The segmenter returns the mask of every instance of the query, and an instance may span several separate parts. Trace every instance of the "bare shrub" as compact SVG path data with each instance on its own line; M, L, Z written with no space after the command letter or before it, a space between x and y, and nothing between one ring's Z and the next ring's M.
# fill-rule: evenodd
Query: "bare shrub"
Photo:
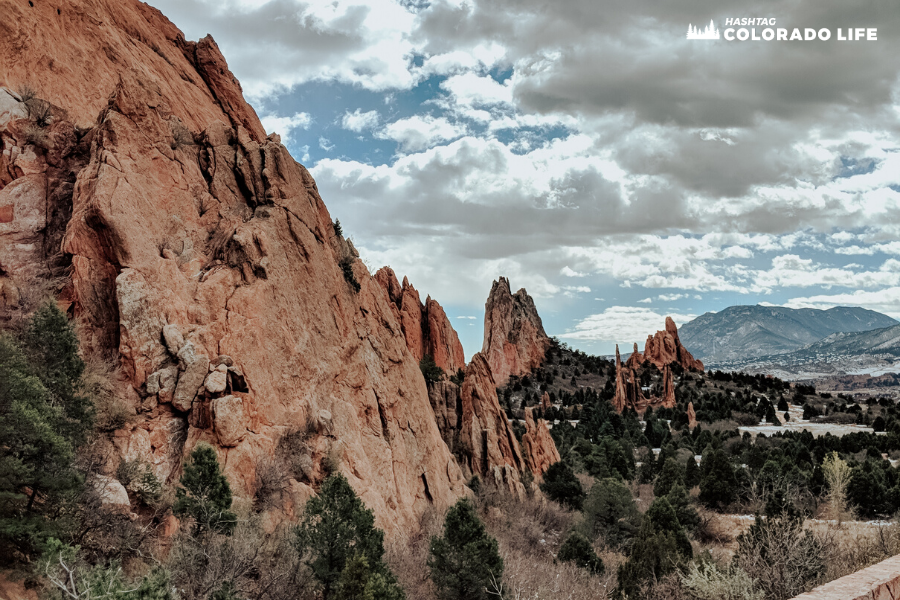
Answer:
M19 97L20 101L27 104L30 101L37 97L37 93L33 88L26 84L23 84L18 88L16 92Z
M25 131L26 142L40 148L47 149L48 147L49 136L46 130L33 123L28 125Z
M24 103L30 120L37 126L42 128L48 126L52 120L53 116L52 106L48 101L35 97Z
M225 582L231 582L240 597L264 600L310 600L314 599L313 579L291 546L289 529L283 528L272 534L265 534L256 518L239 522L232 536L208 533L196 538L186 534L179 535L175 540L166 562L172 576L172 582L182 600L205 600Z
M255 472L256 476L256 492L254 498L254 508L259 511L275 507L283 491L287 489L289 477L283 462L276 457L261 458L257 463Z
M639 596L641 600L688 600L689 597L686 592L677 573L670 573L658 580L642 585Z
M826 569L824 580L831 581L860 570L895 555L900 554L900 526L896 522L886 526L870 526L866 524L846 522L842 525L828 524L814 530L814 535L818 538L823 550Z
M151 554L156 545L156 534L159 520L153 515L149 518L133 521L126 512L110 510L104 505L95 487L88 485L79 499L76 512L73 516L77 524L74 530L73 542L79 546L84 557L93 564L116 560L122 561L126 566L132 561L140 561Z
M407 598L419 600L436 600L435 588L426 565L426 561L428 556L431 537L440 535L443 527L442 516L433 510L427 510L420 520L420 527L405 540L386 541L385 561L397 578L404 590Z
M821 541L808 531L804 531L802 519L788 514L783 514L777 517L759 518L747 532L738 537L738 549L734 563L756 581L767 599L780 600L791 598L808 590L826 574Z
M99 353L92 353L84 358L85 368L82 378L82 391L92 399L95 409L95 425L98 430L105 432L123 428L134 417L134 412L126 399L120 395L121 384L117 366L113 359L103 356Z
M700 521L694 535L699 542L709 544L728 544L735 540L730 526L719 514L701 507L697 509Z
M833 452L825 457L822 467L828 486L827 514L829 518L840 524L844 521L853 519L853 513L847 501L847 487L849 483L851 470L849 464L840 458L837 452Z
M699 564L695 562L690 565L686 574L681 576L681 584L697 600L764 600L764 595L756 586L756 582L744 571L732 564L721 568L712 561L704 561Z
M189 146L195 146L195 141L193 135L187 127L182 123L180 119L176 117L172 117L169 121L169 126L173 139L171 146L172 150Z
M498 586L504 600L541 600L555 598L564 598L568 600L601 600L609 597L615 587L615 568L607 564L605 575L595 576L569 562L561 563L531 555L504 549L505 543L501 541L501 552L504 562L504 581Z
M574 526L577 517L576 513L554 502L549 502L541 496L527 497L521 502L507 492L486 484L482 484L477 504L489 530L509 551L546 557L561 544L565 533Z

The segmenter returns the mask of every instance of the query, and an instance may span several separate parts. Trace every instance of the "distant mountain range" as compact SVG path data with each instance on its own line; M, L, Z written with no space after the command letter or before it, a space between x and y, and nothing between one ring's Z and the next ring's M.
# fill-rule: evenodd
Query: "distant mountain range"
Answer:
M857 307L837 307L826 310L810 309L794 309L782 307L756 305L752 306L733 306L716 313L707 313L680 327L679 334L683 345L695 356L708 365L740 363L762 357L774 359L771 355L780 355L801 350L810 356L845 355L870 353L894 344L900 353L900 323L887 315Z

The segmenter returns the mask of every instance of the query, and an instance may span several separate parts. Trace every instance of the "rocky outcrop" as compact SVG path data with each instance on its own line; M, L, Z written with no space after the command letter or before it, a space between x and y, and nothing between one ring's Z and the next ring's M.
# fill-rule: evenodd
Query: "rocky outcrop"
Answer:
M504 386L511 375L523 375L540 366L551 343L543 328L542 323L532 299L523 288L512 294L508 279L501 277L494 282L485 306L485 317L484 340L482 350L489 364L497 386Z
M489 366L481 353L476 353L466 371L461 387L449 381L441 381L429 384L429 399L444 441L456 457L466 477L477 475L518 495L523 491L518 473L526 468L539 480L551 463L559 461L559 454L545 421L533 419L532 407L526 408L526 431L519 445L508 419L501 407ZM543 399L550 406L549 396L545 393Z
M292 159L275 134L267 138L211 38L191 44L159 12L135 0L77 0L65 3L4 3L4 19L0 20L0 73L5 87L14 90L27 83L61 109L44 129L50 139L45 149L15 106L5 99L0 114L12 115L1 130L0 197L16 199L0 206L0 217L19 235L33 236L41 250L14 260L0 247L4 282L49 272L58 254L71 274L68 290L74 313L81 322L85 352L117 350L123 381L121 396L135 418L109 437L111 464L102 467L108 475L122 459L147 463L162 480L177 480L183 460L200 440L214 445L235 493L248 499L256 492L256 462L271 456L284 433L308 428L311 467L302 479L289 482L298 503L320 483L322 458L331 455L390 537L413 529L424 511L444 509L466 492L460 469L441 437L416 358L410 351L397 308L363 266L349 242L336 235L327 210L308 171ZM514 470L499 449L507 441L495 440L491 459ZM31 223L42 208L45 223Z
M446 372L454 374L460 369L464 369L466 364L462 346L455 331L440 304L429 296L423 305L416 289L404 278L401 286L394 272L390 267L383 267L375 274L374 278L384 290L389 300L393 304L392 310L400 322L409 350L417 360L421 360L426 354L433 357L436 364Z
M644 361L643 355L639 352L637 343L634 343L633 349L632 353L626 361L626 366L631 369L637 369L641 366Z
M615 409L620 413L628 407L642 414L649 407L657 407L674 408L676 404L674 389L674 378L671 368L667 365L662 369L661 380L661 393L659 397L645 395L637 369L630 360L622 363L619 350L617 344L616 349L616 390L612 401Z
M524 492L519 475L525 466L520 447L507 417L500 406L495 384L489 365L481 353L476 353L467 367L458 402L458 419L459 427L455 451L464 472L470 472L509 490L517 495Z
M546 410L551 409L552 405L548 392L545 391L541 398L541 409Z
M665 323L666 328L647 338L643 358L657 366L661 370L666 366L674 362L691 371L704 371L704 366L702 361L695 359L680 342L676 325L671 317L667 317Z
M686 370L703 371L704 367L702 362L696 359L681 345L674 321L667 316L665 330L659 331L654 336L648 336L643 354L639 353L636 342L633 352L626 362L622 363L618 347L616 345L616 390L613 400L614 408L620 412L627 408L632 408L641 413L651 406L656 407L674 408L676 404L674 376L671 365L676 363ZM647 397L642 390L638 370L647 361L661 372L661 394L657 397Z
M688 423L690 430L697 426L696 414L692 402L689 402L688 404L687 411Z
M537 478L541 477L551 465L561 460L559 453L551 436L546 422L542 419L534 419L533 412L533 407L526 407L525 412L526 431L522 437L522 449L526 465Z
M647 400L643 395L639 380L635 369L630 367L626 364L622 363L618 345L616 345L616 356L615 360L616 372L616 388L613 400L613 405L616 411L621 413L627 408L631 408L637 411L639 406L646 406Z

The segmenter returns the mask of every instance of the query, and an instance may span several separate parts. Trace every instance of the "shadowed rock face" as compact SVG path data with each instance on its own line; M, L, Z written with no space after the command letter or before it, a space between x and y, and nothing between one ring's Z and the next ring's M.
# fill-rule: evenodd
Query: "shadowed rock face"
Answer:
M542 323L532 299L523 288L512 294L508 279L501 277L493 285L485 306L485 327L482 353L486 357L498 387L504 385L511 375L522 375L531 371L542 363L550 341L543 328Z
M112 474L121 459L148 462L161 479L173 481L190 450L202 439L213 445L237 496L250 497L256 492L256 462L272 455L283 433L300 429L308 433L308 469L291 482L280 514L292 516L322 478L324 456L339 457L341 469L390 537L416 527L420 516L431 507L442 511L465 492L461 471L440 435L416 357L409 350L397 306L369 274L349 242L336 235L327 210L308 171L293 160L276 135L267 137L211 38L192 44L157 11L134 0L80 0L26 4L0 0L5 17L0 24L0 71L13 91L26 82L69 114L55 116L47 149L28 142L18 100L0 103L0 199L16 194L12 216L0 225L0 292L14 294L15 282L49 268L53 252L37 252L8 262L4 245L11 236L45 235L30 216L41 208L69 208L55 243L71 266L70 294L74 313L83 325L85 351L117 351L122 374L122 396L136 415L132 423L110 436L111 457L103 472ZM357 292L339 262L346 261L359 285ZM449 366L460 364L461 348L447 353ZM57 199L47 195L70 180ZM443 311L426 304L437 320Z

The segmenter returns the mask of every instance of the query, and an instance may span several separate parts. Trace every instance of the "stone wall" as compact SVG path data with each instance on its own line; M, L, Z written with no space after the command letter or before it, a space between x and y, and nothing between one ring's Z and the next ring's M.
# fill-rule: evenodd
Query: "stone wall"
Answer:
M793 600L892 600L900 598L900 555L885 560L877 564L852 574L818 587L807 593L798 596Z

